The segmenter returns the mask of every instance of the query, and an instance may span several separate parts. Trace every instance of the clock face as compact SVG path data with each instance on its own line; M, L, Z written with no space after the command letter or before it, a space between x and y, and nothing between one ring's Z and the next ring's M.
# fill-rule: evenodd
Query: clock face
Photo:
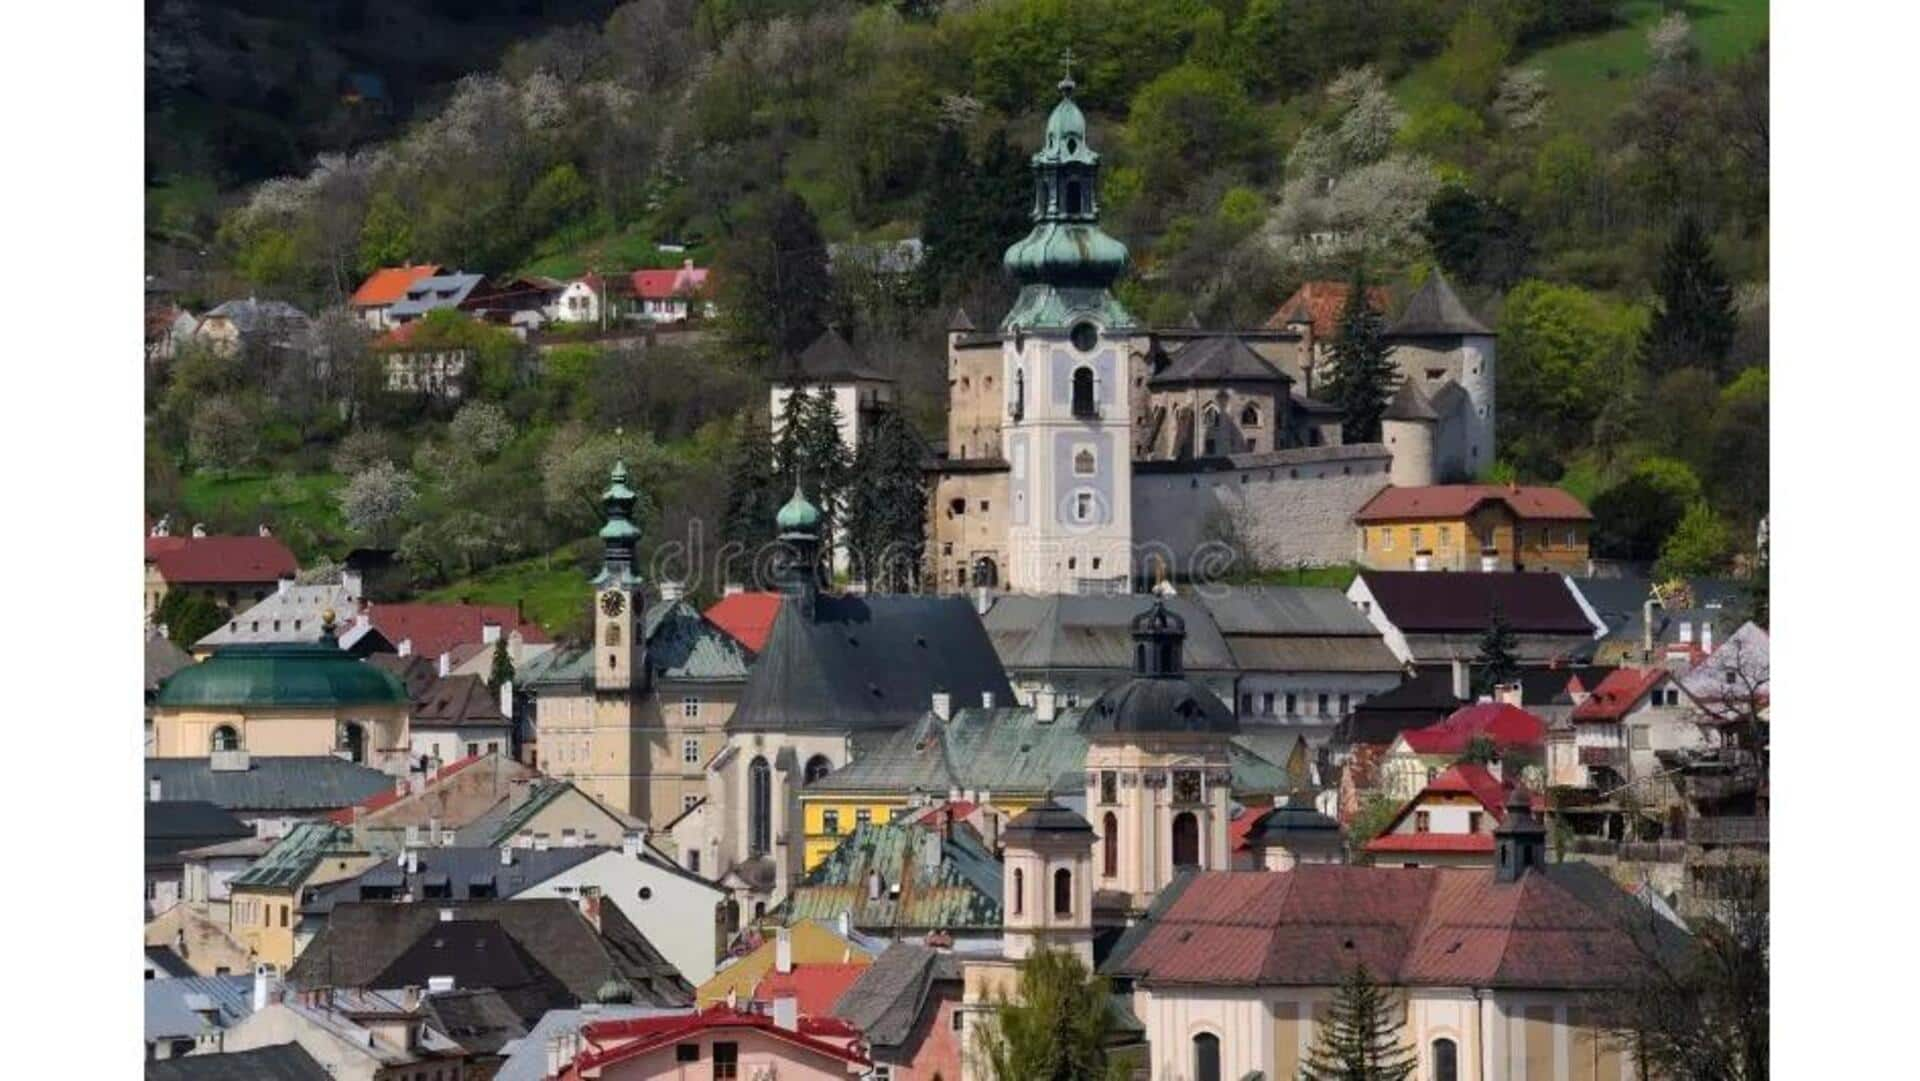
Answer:
M610 617L618 617L624 609L624 597L620 592L610 591L602 595L600 605L603 612Z

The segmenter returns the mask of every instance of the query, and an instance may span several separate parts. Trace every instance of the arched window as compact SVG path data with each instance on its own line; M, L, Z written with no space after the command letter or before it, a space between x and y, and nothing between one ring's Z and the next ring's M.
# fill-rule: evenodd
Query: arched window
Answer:
M1012 914L1017 915L1023 914L1024 908L1024 874L1022 869L1016 867L1012 873Z
M1066 868L1059 868L1054 872L1053 891L1053 911L1056 916L1071 916L1073 912L1073 894L1072 871Z
M1221 1081L1220 1048L1220 1041L1218 1036L1211 1033L1202 1032L1193 1036L1193 1073L1194 1081Z
M1203 455L1211 456L1217 453L1217 435L1220 418L1219 411L1210 404L1203 412Z
M341 735L341 749L347 751L351 762L364 764L366 751L365 742L365 730L358 722L345 722Z
M1458 1081L1457 1051L1454 1040L1443 1038L1432 1041L1432 1067L1430 1075L1434 1081Z
M211 749L216 752L239 750L239 737L236 729L229 725L221 725L213 731L211 741Z
M1116 815L1108 811L1103 818L1102 840L1103 854L1103 876L1110 878L1117 877L1119 848L1118 843L1118 823Z
M611 622L606 626L605 639L605 645L609 647L617 647L621 645L621 624Z
M771 768L766 759L762 756L754 758L749 767L748 813L749 817L749 850L751 855L764 855L770 851L771 831Z
M975 560L973 567L973 581L975 585L994 587L998 585L997 563L989 557L982 556Z
M1091 449L1083 448L1074 455L1074 473L1078 476L1092 476L1096 471L1096 457Z
M1091 368L1083 366L1075 369L1072 376L1072 412L1074 416L1086 418L1095 416L1094 374Z
M1240 423L1245 427L1258 427L1261 423L1261 417L1258 405L1253 403L1248 403L1241 412Z
M1200 852L1197 816L1191 812L1182 812L1174 818L1172 825L1172 857L1175 869L1200 867Z
M829 760L823 755L815 755L808 760L804 768L803 776L806 783L810 783L824 776L831 771L832 766Z
M1082 213L1082 189L1079 180L1069 180L1066 185L1065 208L1065 213L1069 215L1077 215Z

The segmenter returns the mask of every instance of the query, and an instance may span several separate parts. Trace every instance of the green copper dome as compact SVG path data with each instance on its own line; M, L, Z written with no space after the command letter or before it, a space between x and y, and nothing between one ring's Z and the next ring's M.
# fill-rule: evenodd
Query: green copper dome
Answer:
M811 532L818 527L820 520L820 511L806 498L797 482L792 498L777 512L776 525L783 532Z
M237 645L220 648L208 660L177 671L160 688L155 704L164 707L345 707L376 705L405 705L408 701L403 685L392 675L341 650L329 637L318 642Z

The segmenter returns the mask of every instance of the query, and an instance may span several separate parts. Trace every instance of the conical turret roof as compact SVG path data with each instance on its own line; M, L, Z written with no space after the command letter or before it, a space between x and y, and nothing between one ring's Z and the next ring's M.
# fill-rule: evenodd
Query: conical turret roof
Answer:
M1413 378L1402 379L1400 387L1382 416L1386 420L1413 421L1437 421L1439 417L1431 402Z
M1389 332L1394 336L1413 337L1491 336L1493 332L1471 314L1446 281L1443 274L1436 269L1419 291L1411 298L1406 308Z

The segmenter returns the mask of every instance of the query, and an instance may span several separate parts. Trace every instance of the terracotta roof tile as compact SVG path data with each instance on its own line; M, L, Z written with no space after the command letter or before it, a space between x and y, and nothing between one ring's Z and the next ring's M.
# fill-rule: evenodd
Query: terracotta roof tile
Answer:
M452 603L376 603L368 607L367 613L375 630L397 647L403 640L410 640L412 653L434 657L459 645L484 642L484 626L489 623L499 626L503 635L518 629L527 643L548 643L552 639L536 624L523 618L513 605L476 605Z
M1612 672L1595 687L1590 695L1571 712L1573 721L1618 721L1645 697L1646 693L1671 674L1664 668L1639 669L1623 667Z
M1384 488L1355 514L1355 522L1366 522L1460 518L1465 516L1487 501L1501 501L1520 520L1591 520L1590 509L1570 494L1554 487L1459 484Z
M1490 853L1494 850L1494 837L1488 833L1429 833L1385 833L1365 845L1367 852L1416 854L1421 853L1454 853L1467 854Z
M780 606L780 594L773 592L741 592L725 596L705 610L704 616L756 654L762 650L770 634Z
M790 972L770 971L763 977L753 991L753 1001L770 1004L782 997L791 996L795 998L799 1014L807 1016L825 1016L831 1013L840 996L870 967L868 963L815 963L795 965Z
M1304 320L1310 322L1315 338L1329 339L1337 335L1340 316L1351 290L1351 283L1340 281L1310 281L1303 284L1279 306L1265 324L1265 329L1284 329L1290 324ZM1368 288L1368 297L1375 310L1384 313L1390 303L1391 293L1384 286L1373 286Z
M836 1041L857 1035L845 1023L829 1018L802 1018L795 1031L778 1027L769 1015L716 1005L690 1015L639 1018L587 1023L579 1031L587 1046L559 1076L564 1081L597 1074L601 1068L704 1033L743 1028L756 1029L772 1037L845 1063L868 1065L866 1057Z
M296 558L283 542L272 536L239 535L235 536L169 536L145 538L145 557L169 583L275 582L282 577L290 577L298 571Z
M1497 748L1522 747L1540 747L1544 744L1545 724L1541 718L1521 708L1505 703L1479 703L1459 709L1445 720L1424 728L1405 731L1400 735L1414 753L1425 755L1455 755L1464 753L1474 738L1483 736L1491 740Z
M363 282L349 300L350 307L378 307L392 304L405 296L409 286L420 279L437 275L442 270L437 264L379 268Z

